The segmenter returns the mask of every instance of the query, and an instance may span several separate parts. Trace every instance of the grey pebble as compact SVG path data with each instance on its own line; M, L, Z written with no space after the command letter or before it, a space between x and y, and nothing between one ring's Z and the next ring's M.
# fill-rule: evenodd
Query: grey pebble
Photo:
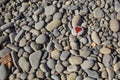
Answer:
M76 80L83 80L82 76L78 75L80 76L77 76Z
M21 72L20 79L25 80L27 77L28 76L26 72L22 73Z
M11 53L11 50L8 48L4 48L0 50L0 57L2 57Z
M80 42L84 44L88 43L87 42L87 38L81 38Z
M52 75L51 78L55 80L60 80L59 76L55 75Z
M10 33L9 36L10 42L13 43L15 42L15 33Z
M52 41L50 41L47 46L47 48L46 48L48 52L49 52L53 51L54 47L54 45Z
M35 75L31 73L29 74L28 74L27 78L28 80L32 80L35 76Z
M27 8L29 5L28 3L24 3L23 1L21 8L19 10L20 12L24 12Z
M22 38L25 31L24 30L20 30L15 37L15 41L17 42L20 41L21 37Z
M85 70L90 68L94 65L94 61L92 60L84 60L82 64L81 63L81 68Z
M97 80L90 77L86 77L82 80Z
M8 36L4 35L6 36L0 36L0 44L4 43L4 42L8 41Z
M45 74L48 70L48 68L47 64L40 64L40 67L41 71L45 72Z
M41 44L43 44L47 42L48 40L48 36L45 34L40 34L36 39L36 43Z
M7 44L7 47L16 52L18 52L19 49L20 48L15 45L11 44Z
M114 78L114 74L115 75L113 70L111 66L107 67L106 66L106 70L108 74L108 79L111 80Z
M60 36L60 33L58 29L54 29L53 32L54 36L56 37Z
M106 54L106 55L103 56L103 64L107 67L112 65L113 64L113 60L111 56L111 55Z
M103 10L98 7L99 8L94 9L93 14L94 12L94 17L97 18L103 18L104 17L104 13Z
M38 30L39 30L44 27L45 22L44 21L40 21L40 22L35 23L35 29Z
M5 65L0 65L0 79L2 80L6 80L8 75L7 68L6 69Z
M24 25L23 27L22 25L22 30L28 31L32 28L26 25Z
M36 43L37 42L32 42L30 45L31 48L35 51L39 50L41 47L42 46Z
M50 69L54 69L56 64L56 61L53 59L48 59L47 64L47 65Z
M62 51L63 49L62 45L58 43L55 43L55 47L58 51Z
M74 72L78 70L78 66L74 65L71 65L67 66L67 71L70 72Z
M61 19L62 15L62 14L58 12L54 14L53 19Z
M55 70L59 73L60 73L64 70L64 66L60 63L57 63L55 66Z
M24 49L26 52L31 53L33 52L32 48L29 46L25 46Z
M120 6L120 2L117 0L115 0L114 4L115 6L115 10L116 12L120 12L120 8L119 10Z
M14 26L13 23L9 22L10 23L7 23L1 26L0 29L1 31L2 29L2 31L12 27Z
M84 5L81 11L80 9L80 15L83 16L87 14L88 12L88 8L85 6Z
M37 78L39 78L44 79L45 77L45 73L39 70L37 70L36 73Z
M61 56L60 54L60 59L63 61L67 60L70 55L69 51L62 51Z
M37 69L39 65L41 57L42 57L42 52L41 51L37 51L33 53L29 56L29 60L31 65L33 69Z
M54 14L56 10L56 7L52 5L45 7L45 15L48 16Z
M34 12L35 15L38 15L42 13L43 12L43 8L42 7L38 7L40 8L35 11Z

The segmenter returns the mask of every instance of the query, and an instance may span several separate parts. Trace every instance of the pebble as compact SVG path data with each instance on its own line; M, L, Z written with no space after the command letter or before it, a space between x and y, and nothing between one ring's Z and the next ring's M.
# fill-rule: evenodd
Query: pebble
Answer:
M26 52L31 53L33 52L32 48L29 46L25 46L24 49Z
M83 80L82 76L78 75L80 76L77 76L76 80Z
M70 45L73 50L78 50L79 48L79 44L76 42L70 42Z
M7 69L6 69L5 65L0 65L0 80L6 80L8 75Z
M22 47L26 45L26 40L27 39L23 38L19 41L19 46Z
M48 68L47 64L40 64L40 67L41 71L45 72L45 74L48 70Z
M44 21L40 21L40 22L35 23L35 29L38 30L39 30L44 27L45 23Z
M118 12L117 15L117 19L120 20L120 12Z
M17 42L20 41L21 37L22 38L25 31L24 30L20 30L15 37L15 41Z
M60 73L64 70L64 66L60 63L57 63L55 66L55 70L59 73Z
M10 33L9 36L10 42L13 43L15 42L15 33ZM4 39L4 38L3 37L3 39Z
M40 34L36 39L36 43L39 44L43 44L47 42L48 40L48 36L45 34Z
M71 56L69 59L70 64L75 65L80 65L83 61L84 60L80 57L76 56Z
M0 31L1 29L2 31L13 27L14 26L13 23L9 22L5 24L0 27Z
M54 80L60 80L59 76L55 75L53 75L50 77Z
M15 80L15 74L14 76L13 74L9 76L9 80Z
M100 52L103 54L110 54L111 52L112 51L108 48L106 47L104 47L100 49Z
M8 36L0 36L0 44L1 44L8 40Z
M86 47L84 47L81 49L80 50L80 56L86 58L90 55L91 52L88 47L84 46Z
M49 23L48 24L46 27L47 30L51 32L53 30L61 25L61 21L59 19L55 19Z
M33 69L37 69L39 65L41 57L42 57L42 53L39 49L39 51L37 51L33 53L29 56L29 60L31 65Z
M80 25L82 22L81 16L79 15L75 15L72 19L72 27L80 26Z
M113 69L116 73L120 68L120 62L118 62L114 64Z
M97 80L89 77L86 77L82 80Z
M60 36L60 31L59 33L58 29L54 29L53 32L54 36L56 37Z
M62 51L61 56L60 54L60 59L63 61L67 60L70 55L69 51Z
M43 8L42 7L38 7L40 8L34 11L35 16L36 15L40 15L39 14L43 13Z
M103 57L103 63L106 67L111 66L113 62L112 59L111 55L105 54Z
M81 68L85 70L90 68L94 65L94 61L92 60L84 60L82 64L81 63Z
M55 47L58 51L62 51L63 49L62 45L58 43L55 43Z
M53 59L48 59L47 64L47 65L50 69L54 69L55 67L56 61Z
M98 35L94 30L91 35L91 38L96 44L100 44L101 42L101 41Z
M58 12L54 14L53 19L61 19L62 15L60 12Z
M54 45L52 41L50 41L47 46L47 49L46 49L48 52L52 52L54 48L54 46L52 45ZM55 53L53 53L53 54L54 54ZM51 54L52 54L52 53L51 53Z
M116 12L120 12L120 8L119 10L120 6L120 2L117 0L115 0L114 4L115 6L115 10Z
M30 69L30 64L25 57L20 57L18 63L21 69L24 71L28 72Z
M25 72L20 75L20 79L25 80L27 77L28 76L26 72Z
M67 80L76 80L77 74L75 73L70 73L67 78Z
M67 71L70 72L74 72L78 70L78 67L75 65L71 65L67 66Z
M101 77L103 78L107 78L108 77L107 72L108 71L103 71Z
M87 69L85 72L87 73L89 77L96 78L97 80L100 76L98 72L96 71Z
M83 5L82 10L80 10L80 15L82 16L84 16L88 13L88 9L85 5L84 7Z
M41 72L43 71L38 70L37 72L36 70L36 74L37 78L39 78L44 79L45 77L45 73Z
M7 44L7 47L16 52L18 52L19 49L20 48L12 44Z
M27 78L28 80L32 80L33 79L35 75L31 73L27 76Z
M56 50L55 50L51 52L51 57L56 60L58 60L60 57L60 51Z
M81 38L80 41L81 43L86 44L88 42L87 38Z
M108 74L108 79L111 80L114 78L114 72L112 67L106 67L106 70Z
M56 11L56 7L52 5L45 7L45 15L48 16L53 15Z
M118 20L116 19L111 19L110 22L110 29L114 32L118 32L120 28L120 25Z
M1 49L0 52L0 57L5 57L3 56L7 55L11 53L11 50L8 48L3 48L5 49Z
M99 18L100 19L104 17L104 13L102 9L98 8L94 9L93 13L95 18Z

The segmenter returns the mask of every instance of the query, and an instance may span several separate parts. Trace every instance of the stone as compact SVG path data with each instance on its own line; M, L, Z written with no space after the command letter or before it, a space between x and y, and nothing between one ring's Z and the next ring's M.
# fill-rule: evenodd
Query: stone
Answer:
M53 15L55 13L56 9L56 7L52 5L48 6L46 6L45 9L45 15L48 16Z
M116 73L120 68L120 62L118 62L114 64L113 69Z
M31 48L35 51L36 51L40 49L41 49L41 45L37 44L36 42L32 42L30 45Z
M34 74L30 73L27 77L28 80L32 80L35 76Z
M55 67L56 61L53 59L48 59L47 64L47 65L50 69L54 69Z
M25 57L20 57L18 63L21 69L24 71L28 72L30 69L30 64Z
M98 35L94 30L91 35L91 39L97 44L100 44L101 43L100 39Z
M67 80L76 80L77 74L75 73L70 73L67 78Z
M104 78L108 78L107 71L102 71L102 73L101 77Z
M33 52L32 48L29 46L25 46L24 49L26 52L31 53Z
M84 7L83 5L82 10L80 10L80 15L82 16L84 16L88 13L88 9L85 5Z
M111 53L111 49L107 48L108 47L104 47L100 49L100 52L103 54L110 54Z
M24 72L20 75L20 79L25 80L27 77L28 76L26 72Z
M59 73L60 73L64 70L64 66L60 63L57 63L55 66L55 70Z
M54 59L58 60L60 57L60 51L56 50L55 50L51 52L51 57Z
M6 80L8 75L7 68L6 69L5 65L0 65L0 80Z
M103 64L107 67L112 65L113 64L113 60L111 56L111 55L106 54L106 55L103 56Z
M87 69L85 72L87 73L89 77L96 78L97 80L100 76L98 72L96 71Z
M97 80L90 77L86 77L82 80Z
M8 36L0 36L0 44L1 44L7 41L8 40Z
M20 41L21 37L22 38L25 31L24 30L20 30L15 37L15 41L17 42Z
M37 69L39 65L41 57L42 57L42 52L39 50L35 52L30 55L29 58L30 63L33 69Z
M15 33L10 33L9 36L10 42L13 43L15 42ZM4 38L3 37L3 39L4 39Z
M36 39L36 43L39 44L43 44L47 42L48 40L48 36L45 34L40 34Z
M80 25L82 22L81 16L79 15L75 15L72 19L72 27L80 26Z
M99 18L100 19L104 17L104 13L102 9L101 8L98 8L94 9L93 13L95 18Z
M36 70L36 74L37 78L39 78L44 79L45 77L45 73L41 72L43 71L38 70L37 72Z
M80 56L86 58L90 55L91 52L88 47L84 46L86 47L84 47L81 49L80 50Z
M20 48L15 45L11 44L7 44L7 47L16 52L18 52L19 49Z
M62 51L61 56L60 54L60 59L63 61L67 60L70 55L69 51Z
M40 8L35 11L34 12L35 15L39 15L39 14L43 13L43 8L42 7L38 7Z
M70 42L70 45L73 50L78 50L79 48L79 44L76 42Z
M69 59L70 64L75 65L80 65L83 61L84 60L80 57L76 56L71 56Z
M87 38L81 38L80 41L81 43L86 44L88 42Z
M23 38L19 41L19 46L22 47L26 45L26 40L27 39Z
M62 45L58 43L55 43L55 47L58 51L62 51L63 49Z
M60 33L58 29L54 29L53 32L54 36L56 37L60 36Z
M54 14L53 19L61 19L62 15L60 12L58 12Z
M117 12L120 12L120 4L119 0L115 0L114 4L115 8L116 13Z
M110 21L110 29L114 32L118 32L120 28L120 25L118 20L117 19L113 19L111 20Z
M15 80L15 76L16 75L12 74L9 76L9 80Z
M54 45L52 41L50 41L47 46L47 51L49 52L53 51L54 47ZM52 53L51 54L52 56ZM54 53L53 52L53 54L54 54Z
M41 71L45 72L45 74L48 70L48 68L47 64L40 64L40 67Z
M51 78L54 80L60 80L60 77L56 75L51 75Z
M4 48L0 50L0 57L5 57L3 56L7 55L11 53L11 50L8 48Z
M108 79L111 80L113 79L115 74L114 73L113 69L110 65L109 67L106 67L106 70L108 74Z
M21 12L23 12L28 8L29 4L28 3L24 3L23 1L21 8L18 10Z
M35 23L35 29L38 30L39 30L44 27L45 22L44 21L40 21L40 22Z
M76 80L83 80L82 76L78 75L80 76L77 76Z
M14 26L13 23L9 22L5 24L0 27L0 31L1 29L2 31L13 27Z
M118 12L117 15L117 19L120 20L120 12Z
M61 25L61 21L59 19L55 19L49 23L48 24L46 27L47 30L51 32L53 30Z
M71 65L67 66L67 71L70 72L74 72L78 70L78 67L75 65Z
M81 68L85 70L90 68L94 65L94 61L92 60L84 60L82 64L81 63Z

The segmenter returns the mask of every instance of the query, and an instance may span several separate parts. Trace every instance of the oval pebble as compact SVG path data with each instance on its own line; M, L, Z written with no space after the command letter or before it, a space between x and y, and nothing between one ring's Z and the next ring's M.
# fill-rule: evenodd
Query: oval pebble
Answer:
M83 59L81 57L75 56L71 56L69 59L70 64L75 65L80 65L82 63Z
M120 25L118 20L117 19L113 19L111 20L110 21L110 29L114 32L118 32L120 28Z
M100 49L100 52L103 54L110 54L111 52L112 51L108 48L104 47Z
M45 34L40 34L36 39L36 43L41 44L43 44L47 42L48 40L48 36Z
M100 44L101 43L100 39L98 35L94 30L91 35L91 39L97 44Z

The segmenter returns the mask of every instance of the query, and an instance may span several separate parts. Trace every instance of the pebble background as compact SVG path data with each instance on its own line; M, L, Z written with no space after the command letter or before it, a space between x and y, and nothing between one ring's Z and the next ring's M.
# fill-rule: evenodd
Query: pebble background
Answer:
M0 0L0 80L120 80L120 0ZM75 36L70 31L77 26L82 26L84 29L84 34ZM2 64L2 58L7 55L10 55L12 60L6 64Z

